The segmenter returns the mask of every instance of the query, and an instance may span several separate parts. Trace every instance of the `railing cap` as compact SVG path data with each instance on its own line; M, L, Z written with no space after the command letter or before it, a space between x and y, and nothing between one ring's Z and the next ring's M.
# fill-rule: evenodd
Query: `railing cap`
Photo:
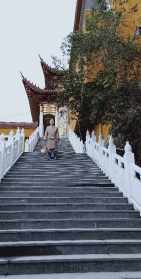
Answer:
M125 152L132 152L132 147L129 142L128 140L125 145L125 149L124 147Z
M132 153L132 148L128 140L125 145L124 152L125 150L124 155L124 157L127 161L131 163L135 163L135 157L133 151Z

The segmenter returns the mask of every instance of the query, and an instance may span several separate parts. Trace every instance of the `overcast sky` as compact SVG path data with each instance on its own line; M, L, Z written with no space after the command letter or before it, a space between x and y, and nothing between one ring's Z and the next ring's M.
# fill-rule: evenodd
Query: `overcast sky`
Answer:
M76 0L0 0L0 121L31 121L31 117L27 98L21 81L19 72L22 71L26 77L37 84L42 87L44 86L44 81L38 56L39 53L49 64L51 55L55 55L60 56L60 46L63 38L73 30L74 17L75 11Z

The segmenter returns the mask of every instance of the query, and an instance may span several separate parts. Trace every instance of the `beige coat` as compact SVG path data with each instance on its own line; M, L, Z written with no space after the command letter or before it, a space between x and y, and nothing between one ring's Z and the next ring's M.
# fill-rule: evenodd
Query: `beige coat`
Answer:
M59 139L59 137L58 128L57 128L54 126L48 126L46 129L45 133L45 137L47 140L47 148L48 150L53 149L55 149L58 141Z

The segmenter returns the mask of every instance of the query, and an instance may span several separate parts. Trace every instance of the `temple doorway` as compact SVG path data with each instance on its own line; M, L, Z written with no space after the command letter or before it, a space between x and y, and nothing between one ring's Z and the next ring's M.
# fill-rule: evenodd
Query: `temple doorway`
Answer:
M50 119L54 119L54 123L55 121L55 116L52 114L46 114L46 116L45 114L43 118L44 128L44 132L47 126L49 126L50 122Z

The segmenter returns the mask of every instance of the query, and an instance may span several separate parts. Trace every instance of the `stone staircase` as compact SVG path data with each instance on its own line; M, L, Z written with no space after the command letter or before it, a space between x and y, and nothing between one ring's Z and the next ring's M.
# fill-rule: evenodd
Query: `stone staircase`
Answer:
M56 273L89 272L106 272L141 271L141 219L139 214L127 200L90 159L86 155L75 154L67 140L63 139L59 147L58 160L48 161L47 156L40 153L42 142L39 143L34 153L24 153L20 159L5 177L0 186L0 275L17 274Z

